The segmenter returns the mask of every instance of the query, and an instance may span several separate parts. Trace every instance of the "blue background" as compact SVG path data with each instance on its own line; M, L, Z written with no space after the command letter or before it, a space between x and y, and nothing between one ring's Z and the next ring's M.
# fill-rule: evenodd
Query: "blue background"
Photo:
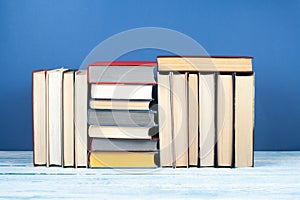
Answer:
M0 0L0 64L1 68L0 89L1 122L0 150L32 150L31 125L31 70L43 68L47 69L63 66L77 68L90 51L98 44L114 34L133 28L152 26L170 28L188 35L200 43L210 55L247 55L255 57L253 64L256 72L256 111L255 150L300 150L300 80L299 76L300 68L300 1L259 0L245 1L201 1L197 0L181 1L174 0L156 1L118 1L114 0L98 1L34 0ZM145 53L135 53L123 57L129 59L154 60L159 52L152 51Z

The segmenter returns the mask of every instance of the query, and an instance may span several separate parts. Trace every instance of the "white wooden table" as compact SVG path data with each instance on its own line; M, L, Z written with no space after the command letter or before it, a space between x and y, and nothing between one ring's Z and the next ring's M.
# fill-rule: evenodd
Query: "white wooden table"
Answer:
M14 152L2 151L0 154L0 199L33 199L38 198L45 199L49 198L60 199L73 199L77 198L92 199L152 199L156 198L163 199L268 199L300 199L300 152L255 152L255 168L221 169L211 168L169 169L120 170L114 169L86 169L33 167L32 162L32 152L28 151L22 151Z

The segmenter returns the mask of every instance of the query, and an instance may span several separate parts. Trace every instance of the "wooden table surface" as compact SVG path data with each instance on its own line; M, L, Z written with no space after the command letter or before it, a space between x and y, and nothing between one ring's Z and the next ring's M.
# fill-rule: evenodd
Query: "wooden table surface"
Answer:
M168 169L142 169L138 170L130 169L78 169L53 167L49 168L43 167L33 167L32 162L32 151L2 151L0 154L0 199L34 199L38 198L45 199L73 199L77 198L90 199L152 199L156 198L163 199L272 199L300 199L300 152L255 152L255 168L222 169L210 168Z

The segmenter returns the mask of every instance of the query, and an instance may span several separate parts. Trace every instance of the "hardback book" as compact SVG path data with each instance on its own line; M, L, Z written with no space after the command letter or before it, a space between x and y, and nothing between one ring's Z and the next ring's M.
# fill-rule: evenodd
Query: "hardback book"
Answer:
M87 167L87 103L87 71L85 70L78 70L75 74L75 167Z
M171 91L170 78L169 73L158 73L157 77L158 79L158 100L159 108L158 106L159 122L159 128L160 150L160 162L162 167L173 167L174 162L173 141L172 130L171 109L171 105L170 101L171 95Z
M127 139L151 139L151 132L152 127L129 126L98 126L90 125L88 131L89 137L104 138L108 138Z
M217 75L217 134L217 161L218 167L232 167L233 159L232 160L233 154L233 94L233 78L232 73L221 73Z
M116 61L112 62L97 62L93 63L88 66L88 80L90 84L116 84L114 83L121 84L156 84L154 77L154 69L158 64L154 61Z
M159 153L157 152L91 152L89 155L89 166L92 168L137 168L135 167L142 168L155 168L160 166L159 161Z
M190 72L252 72L252 57L241 57L237 56L233 57L223 56L160 56L157 58L158 66L158 71L161 72L166 71L185 72L189 71Z
M112 151L110 152L116 151L120 152L121 151L135 151L140 152L140 151L144 152L153 151L157 151L158 149L158 140L140 139L139 140L133 139L118 139L98 138L92 138L90 143L90 147L89 150L93 152L96 151L103 151L107 152Z
M47 100L46 98L47 106L47 157L48 155L47 163L47 167L52 165L57 166L62 166L62 154L63 120L63 74L67 69L60 68L62 69L58 69L47 71L46 83L47 91Z
M254 164L253 159L253 143L254 119L254 73L253 72L249 73L235 73L235 95L234 112L235 110L234 117L234 149L235 153L234 157L235 163L235 167L253 167Z
M37 71L33 71L32 74L32 116L33 144L33 162L35 166L42 165L46 165L47 160L46 137L46 127L47 123L46 106L46 71L44 70L41 70Z
M119 84L92 84L91 87L91 98L96 99L108 99L139 100L152 100L152 95L153 85L147 85Z
M74 148L75 143L74 134L75 134L74 123L74 119L75 111L74 106L75 102L74 98L75 88L75 71L69 71L64 73L63 78L63 166L66 167L73 167L75 162L74 161L74 152L75 146Z
M173 112L173 116L174 140L175 162L175 167L188 167L188 119L187 112L188 114L187 97L187 73L183 74L174 74L172 77L172 104L171 104Z
M151 111L133 110L97 110L89 109L88 116L88 121L89 125L102 126L137 126L150 127L155 126L155 112L150 110Z
M111 109L130 110L149 110L150 108L150 100L142 100L138 101L124 100L99 100L91 99L89 103L90 103L90 108L95 109Z
M199 142L198 133L198 108L199 110L198 101L198 76L199 75L190 73L188 77L188 141L189 141L188 145L189 165L190 166L198 166L198 162L199 156L198 151L199 153L199 145L198 140Z
M215 154L215 73L199 73L199 145L200 153L199 151L200 163L200 167L213 167L215 163L215 158L214 160Z

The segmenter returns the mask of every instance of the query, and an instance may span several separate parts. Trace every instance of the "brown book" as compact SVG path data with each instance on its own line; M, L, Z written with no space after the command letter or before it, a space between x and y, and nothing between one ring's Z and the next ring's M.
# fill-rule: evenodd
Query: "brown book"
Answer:
M232 73L222 73L218 74L217 83L217 149L218 167L232 167L233 143L233 78Z
M32 129L33 137L32 135L33 141L33 162L35 166L42 165L46 165L47 160L46 151L46 123L47 119L46 110L46 71L44 70L40 70L36 71L33 71L32 74Z
M252 57L228 57L222 56L224 57L218 56L160 56L157 58L158 66L158 72L168 71L187 72L187 71L200 72L198 71L205 72L252 72Z
M253 158L253 141L254 119L254 73L236 73L235 80L235 104L234 111L235 109L234 122L234 137L235 142L234 146L235 150L235 167L251 167L254 165Z

